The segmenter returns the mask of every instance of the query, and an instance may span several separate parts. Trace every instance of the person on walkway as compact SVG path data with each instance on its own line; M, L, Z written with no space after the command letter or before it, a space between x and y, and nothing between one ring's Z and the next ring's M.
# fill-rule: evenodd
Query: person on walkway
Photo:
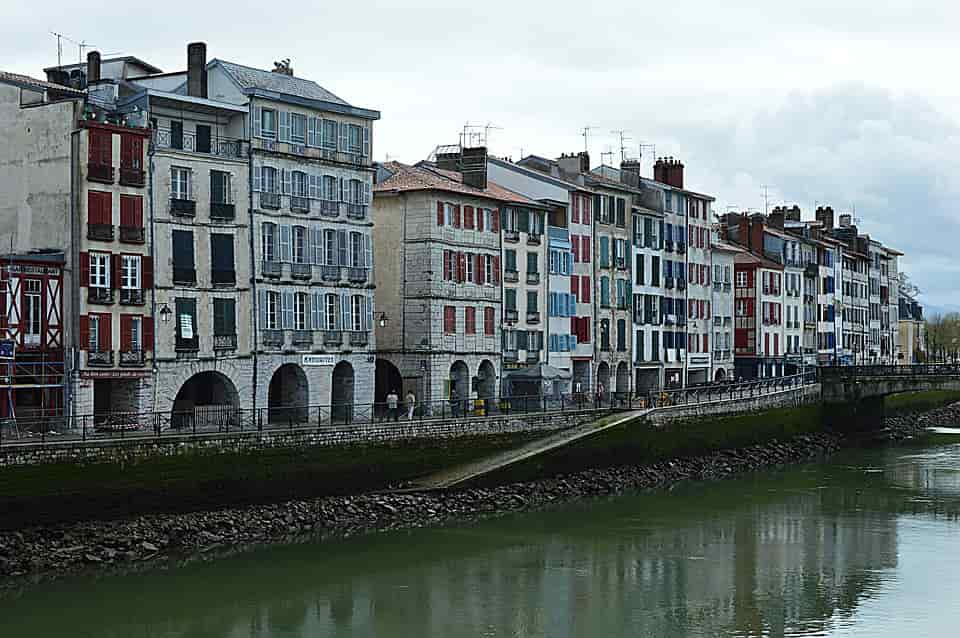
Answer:
M452 416L457 417L459 416L459 411L460 405L458 393L455 387L451 387L449 400L451 405Z
M386 396L387 406L393 421L397 422L399 418L399 398L397 390L393 390Z
M603 403L604 393L604 387L602 383L598 382L596 390L596 401L597 407L601 407Z
M408 421L412 421L414 414L416 402L416 397L412 390L408 390L408 391L405 397L405 401L407 410L407 415Z

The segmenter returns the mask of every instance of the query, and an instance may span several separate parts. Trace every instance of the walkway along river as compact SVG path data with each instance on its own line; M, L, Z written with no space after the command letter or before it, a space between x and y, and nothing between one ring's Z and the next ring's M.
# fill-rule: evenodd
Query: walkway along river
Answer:
M392 532L346 540L275 547L208 563L193 563L179 569L99 578L79 577L29 589L0 601L0 635L116 638L333 636L422 637L525 636L855 636L952 635L960 617L954 594L960 587L960 555L954 550L960 522L960 437L939 437L898 447L842 451L823 462L766 470L715 483L685 482L668 491L621 494L472 524Z

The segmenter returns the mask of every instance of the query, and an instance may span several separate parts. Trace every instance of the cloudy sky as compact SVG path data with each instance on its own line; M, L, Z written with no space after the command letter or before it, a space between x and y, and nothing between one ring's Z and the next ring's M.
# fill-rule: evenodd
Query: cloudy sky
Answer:
M816 203L828 203L841 212L855 210L862 230L908 253L903 264L923 290L929 305L958 305L956 244L960 231L955 205L960 198L960 98L955 81L957 2L807 0L803 3L607 0L601 4L528 1L308 3L187 2L171 0L155 5L87 0L81 12L73 2L47 0L42 12L24 1L5 8L0 69L36 75L57 59L53 30L93 44L104 54L133 54L166 70L184 69L186 41L206 40L209 55L268 69L276 59L290 57L296 74L314 79L353 104L379 109L383 115L375 133L375 156L413 162L426 156L437 143L455 143L465 123L494 124L488 143L493 153L519 158L523 152L551 156L583 149L582 128L593 127L588 146L595 165L607 150L619 161L620 141L611 131L627 130L627 154L638 155L641 142L685 161L687 187L717 196L717 209L763 209L765 186L770 204L799 203L810 218ZM77 46L64 42L64 59L76 60ZM645 161L655 151L644 146Z

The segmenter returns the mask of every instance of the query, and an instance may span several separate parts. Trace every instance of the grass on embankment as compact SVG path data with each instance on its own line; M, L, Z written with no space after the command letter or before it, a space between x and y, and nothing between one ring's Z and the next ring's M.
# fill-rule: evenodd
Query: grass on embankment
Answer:
M924 412L945 406L960 401L960 391L943 390L939 391L915 392L892 395L885 398L885 411L888 416L895 416L901 414L915 412Z

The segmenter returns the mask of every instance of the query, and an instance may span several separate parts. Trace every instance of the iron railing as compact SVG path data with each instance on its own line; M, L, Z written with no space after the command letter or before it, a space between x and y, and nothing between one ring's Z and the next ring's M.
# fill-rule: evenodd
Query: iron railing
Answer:
M238 159L246 157L246 141L238 139L214 136L207 138L198 138L194 132L182 131L175 132L168 129L158 128L153 131L153 144L158 148L169 149L208 154Z

